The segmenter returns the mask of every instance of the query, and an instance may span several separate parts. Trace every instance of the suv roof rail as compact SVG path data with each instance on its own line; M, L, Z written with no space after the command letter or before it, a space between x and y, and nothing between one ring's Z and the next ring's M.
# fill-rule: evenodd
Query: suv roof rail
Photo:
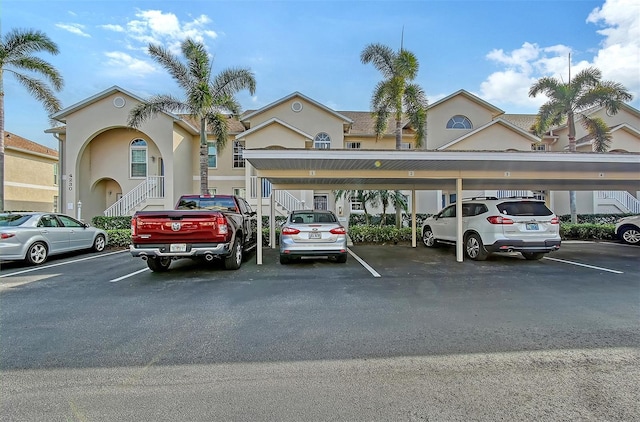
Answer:
M463 198L462 200L464 201L467 200L495 200L500 199L494 196L478 196L476 197Z
M499 199L531 199L542 200L534 196L517 196L517 195L515 196L503 197Z

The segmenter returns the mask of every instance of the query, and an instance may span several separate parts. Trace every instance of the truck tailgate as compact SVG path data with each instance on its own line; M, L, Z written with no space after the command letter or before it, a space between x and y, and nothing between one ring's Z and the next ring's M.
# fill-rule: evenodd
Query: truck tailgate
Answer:
M225 242L227 226L221 234L218 227L227 224L226 219L222 213L215 212L189 211L182 211L170 212L164 211L159 213L150 212L140 213L135 216L132 222L135 226L135 234L131 236L133 243L212 243Z

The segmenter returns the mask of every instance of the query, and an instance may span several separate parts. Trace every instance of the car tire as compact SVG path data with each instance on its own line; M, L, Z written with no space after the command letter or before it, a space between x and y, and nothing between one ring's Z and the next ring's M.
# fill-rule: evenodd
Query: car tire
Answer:
M93 244L92 249L97 252L103 252L106 246L106 241L105 236L101 235L97 235L95 239Z
M48 256L48 249L46 244L42 242L35 242L28 248L25 259L30 265L38 265L43 264L47 260Z
M525 259L530 260L540 260L545 254L546 253L540 252L521 252L521 253Z
M464 245L465 245L465 253L470 259L478 261L483 261L487 259L488 253L484 247L483 243L479 235L475 233L471 233L466 237Z
M634 226L623 226L620 232L620 236L619 236L623 243L632 245L636 245L640 244L640 229Z
M237 236L233 244L232 250L230 255L224 258L224 268L228 270L236 270L240 268L243 258L242 244L240 240Z
M289 257L285 255L280 255L279 260L280 264L285 265L289 264L291 262L290 257Z
M148 266L151 271L156 272L167 272L169 269L171 263L171 259L166 257L151 257L146 260Z
M437 242L431 228L429 227L425 227L423 231L423 237L422 235L423 244L427 247L434 248L438 246Z
M339 263L346 263L347 261L347 253L343 253L345 254L341 254L337 256L336 257L336 262Z

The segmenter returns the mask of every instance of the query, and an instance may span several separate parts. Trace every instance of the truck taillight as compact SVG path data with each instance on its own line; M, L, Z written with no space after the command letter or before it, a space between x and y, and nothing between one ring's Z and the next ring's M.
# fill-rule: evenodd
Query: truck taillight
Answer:
M281 231L281 234L284 235L292 235L300 233L300 230L293 228L287 227L283 227Z
M137 220L136 218L132 218L131 223L131 233L133 236L137 235Z
M228 227L226 217L222 216L218 216L216 219L216 224L218 228L218 233L221 234L227 234L228 232Z
M346 234L346 231L344 227L338 227L336 228L332 229L331 228L330 233L335 234Z
M492 224L501 224L503 225L514 224L513 220L510 219L505 217L499 216L490 216L492 217L487 217L487 220Z

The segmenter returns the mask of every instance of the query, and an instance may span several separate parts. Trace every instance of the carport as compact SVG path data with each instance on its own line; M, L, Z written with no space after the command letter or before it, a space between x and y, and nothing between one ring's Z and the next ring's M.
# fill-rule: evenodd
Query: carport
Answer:
M415 192L419 190L455 190L458 198L462 198L462 190L557 190L561 191L626 190L632 192L640 191L640 153L519 152L487 151L364 150L249 149L244 151L244 157L253 167L259 180L257 185L262 187L261 179L268 179L275 189L315 189L410 190L412 194L412 246L416 247L416 203ZM457 238L456 254L458 263L463 261L462 228L462 201L457 201ZM262 264L262 232L258 230L257 264ZM258 207L258 221L262 221L262 207Z

